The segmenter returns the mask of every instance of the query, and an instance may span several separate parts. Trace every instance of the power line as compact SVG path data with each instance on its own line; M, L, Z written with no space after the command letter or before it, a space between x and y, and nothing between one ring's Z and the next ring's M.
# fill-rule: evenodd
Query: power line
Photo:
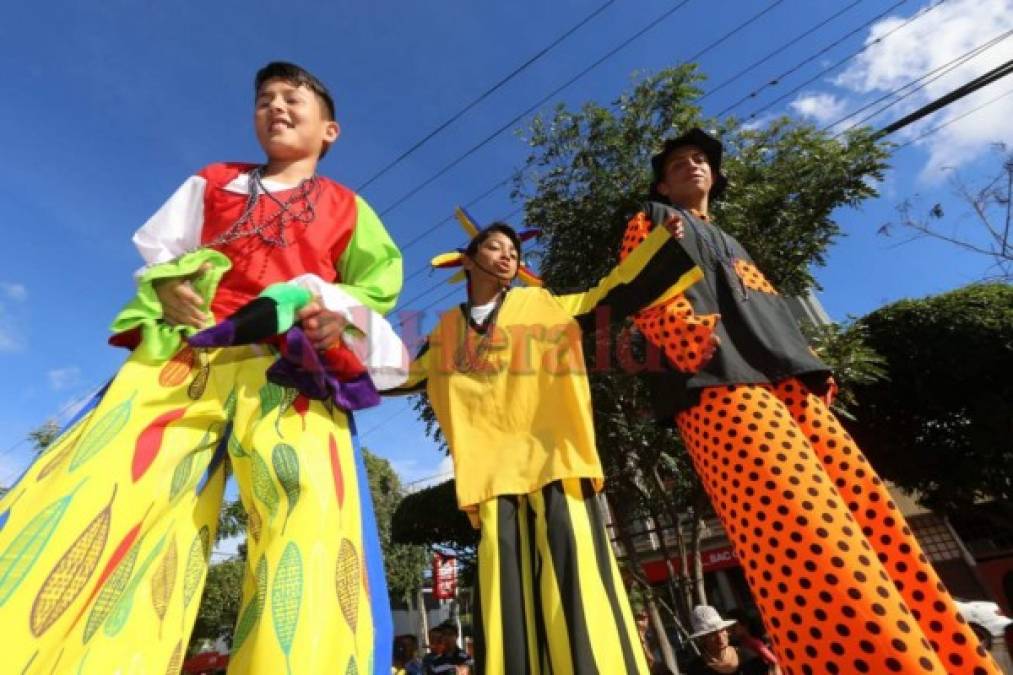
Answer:
M454 221L455 217L450 215L437 223L421 232L400 248L402 252L414 245L441 226ZM500 180L477 196L465 203L464 207L468 208L474 205L510 182L512 175L504 179Z
M380 212L381 216L385 215L402 204L420 191L445 174L465 159L509 129L520 120L538 108L546 102L623 49L635 43L636 39L657 26L675 12L687 4L691 0L681 0L676 5L652 20L631 36L573 77L521 113L510 120L488 136L439 170L420 184L410 190L385 209Z
M452 169L532 112L619 52L666 19L691 0L682 0L597 60L509 121L404 195L380 213L381 217L396 208ZM717 46L760 18L784 0L776 0L735 28L685 60L694 60Z
M782 52L800 39L811 34L836 19L842 14L864 0L856 0L844 8L788 41L763 58L742 70L731 78L697 100L702 100L722 87L738 78L774 56ZM693 60L725 41L735 34L756 21L779 4L781 2L775 2L747 19L727 33L685 60ZM453 221L453 216L448 217L425 229L401 247L402 251L416 245L441 226ZM466 207L482 199L510 182L512 175L497 182L467 203ZM835 45L884 16L907 0L902 0L885 11L849 33L833 45ZM402 305L407 306L436 289L441 284L435 284ZM428 265L424 265L406 277L406 281L417 277L428 269ZM793 72L806 63L822 54L824 50L805 60L791 69L787 73ZM682 3L654 21L656 23L681 7ZM384 213L398 206L399 202L389 207ZM563 86L548 97L550 97L567 85ZM528 112L538 106L541 102L527 111ZM483 143L492 139L488 137ZM613 50L607 57L617 50ZM514 120L520 119L524 114Z
M390 421L400 416L406 412L413 409L410 404L408 404L397 412L392 415L387 415L382 422L380 422L373 426L368 430L360 434L359 435L359 440L361 441L371 434L389 424Z
M879 20L908 0L899 0L887 9L846 34L825 48L808 57L783 73L774 80L740 100L745 100L768 87L776 84L782 79L795 72L805 65L873 23ZM823 20L773 51L762 59L747 67L717 87L698 99L702 99L774 56L782 52L799 39L812 33L839 17L844 12L858 4L861 0L856 0L838 12ZM687 61L695 59L723 42L733 35L757 20L780 3L780 1L773 3L744 21L735 28L686 59ZM452 220L451 216L421 232L402 248L407 248L419 242L438 227ZM877 42L921 16L945 1L939 0L936 4L911 17L896 28L880 38ZM405 307L427 295L440 286L436 283L401 306ZM510 181L509 177L496 183L473 201L484 197ZM558 90L513 120L516 121L559 91ZM412 272L408 278L414 278L426 271L426 265ZM683 5L679 4L654 22L655 24L669 13L673 12ZM386 210L396 208L401 202L415 193L406 196ZM490 140L492 136L473 148L471 152ZM456 159L453 165L463 159L466 155ZM618 50L614 50L605 56L609 56ZM443 173L441 173L433 177L433 181ZM449 170L449 166L440 171ZM726 108L720 115L731 108ZM876 42L875 42L865 47L866 49ZM730 107L736 107L737 103ZM592 68L597 64L592 64ZM568 86L569 82L563 86ZM502 128L497 133L502 132Z
M436 289L444 285L445 281L441 280L436 283L437 284L432 285L422 292L417 294L410 299L398 304L398 309L402 310L407 308L412 304L423 298Z
M630 43L638 38L686 4L690 0L684 0L653 20L624 42L610 51L559 87L554 90L444 167L435 174L380 212L381 216L396 208L405 201L443 175L455 166L523 118L605 61L613 56ZM751 16L727 33L683 61L694 60L716 47L756 21L783 2L783 0L776 0L759 12ZM420 241L437 228L450 221L450 216L431 227L424 230L402 247L404 250ZM475 202L511 181L511 175L494 185L468 204ZM410 277L420 274L422 270L416 270Z
M449 290L448 292L424 306L417 311L418 313L422 313L429 309L433 307L440 302L449 298L454 295L459 294L459 289L455 287Z
M801 40L828 24L852 8L865 0L855 0L834 14L818 23L802 33L792 38L765 56L735 74L710 90L697 99L698 103L730 84L749 72L795 45Z
M422 483L433 481L454 476L454 472L452 470L413 480L404 484L405 488Z
M881 129L875 136L879 138L897 131L981 89L1013 73L1013 59L1008 61L929 103L915 111ZM951 120L947 124L957 120Z
M995 103L1004 98L1013 94L1013 88L1004 93L980 105L975 107L956 117L923 133L916 137L896 146L896 149L901 149L917 141L934 134L946 127L979 111Z
M752 91L717 113L719 118L748 100L754 98L763 91L779 84L787 77L842 43L854 35L882 18L908 0L900 0L884 11L848 32L843 36L812 55L804 59L758 88Z
M81 396L71 400L63 405L56 413L50 416L40 424L44 424L50 420L55 421L59 423L60 418L77 406L83 406L102 387L92 387L87 390L87 394ZM27 433L26 435L1 452L0 453L0 459L4 458L12 453L21 446L29 441L29 437ZM4 477L0 485L7 482L13 477L22 474L23 470L16 470ZM34 457L28 462L34 461Z
M910 96L991 48L999 44L1013 34L1013 28L949 61L898 88L855 110L836 121L824 127L821 131L826 131L896 95L908 88L907 92L862 118L837 134L835 138L857 127Z
M404 309L418 300L424 297L444 284L445 282L441 280L427 288L426 290L418 294L411 299L397 305L399 309ZM508 221L523 210L523 205L514 209L507 214L497 219L500 221ZM409 278L416 276L430 267L426 265L414 272ZM436 303L432 303L417 311L421 312L430 307Z
M783 2L783 0L775 0L775 1L734 28L689 57L682 60L684 62L694 61L698 58L712 49L718 46L765 15Z
M936 3L913 15L890 31L870 42L861 48L826 68L804 82L750 114L746 119L754 119L759 115L821 77L834 70L883 41L916 20L923 17L944 3L947 0L940 0Z
M784 1L777 0L759 12L749 17L725 34L682 61L685 62L694 60L713 49L753 23L754 23ZM418 243L441 226L453 221L453 216L449 216L425 229L400 248L403 251ZM513 120L508 126L520 119L604 60L615 53L618 47L584 71ZM468 202L465 207L469 207L510 182L512 175L499 181ZM487 138L432 178L433 181L455 164L502 132L507 127L503 127L492 136ZM654 20L651 24L658 23L686 3L682 2ZM428 183L426 183L388 208L381 212L381 215L396 207ZM429 268L425 265L406 276L405 281L416 278ZM802 35L808 34L840 15L839 11ZM434 290L438 283L404 304L407 305ZM857 0L844 9L847 9L864 0ZM641 30L632 39L641 36L645 30ZM506 220L514 214L502 218Z
M608 0L568 30L559 36L526 61L481 94L401 154L356 188L357 193L361 191L417 150L423 145L437 135L520 73L536 62L547 53L589 22L614 3L615 0Z

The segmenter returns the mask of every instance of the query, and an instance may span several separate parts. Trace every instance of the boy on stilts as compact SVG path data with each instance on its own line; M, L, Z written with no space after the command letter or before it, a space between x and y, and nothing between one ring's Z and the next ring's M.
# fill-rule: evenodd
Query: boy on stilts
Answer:
M397 354L380 315L392 309L402 283L401 255L370 206L350 190L317 174L317 162L339 135L331 94L317 78L294 64L271 63L256 74L254 126L267 160L263 164L213 163L189 178L133 238L147 265L138 274L138 296L114 322L115 341L136 349L98 400L97 407L74 425L32 466L0 504L0 623L4 628L3 672L178 673L198 607L220 507L228 457L250 523L243 597L232 645L229 673L389 673L390 620L382 569L378 576L370 497L353 454L351 409L376 403L375 353ZM281 363L291 373L304 374L284 342L207 349L188 346L182 339L232 314L272 284L293 281L317 297L294 316L310 349L344 358L341 373L328 379L328 395L311 398L303 389L276 385L266 374ZM350 334L370 342L370 355L344 348Z
M652 381L660 419L677 425L697 471L743 567L785 673L937 673L998 674L998 670L956 608L883 483L828 406L834 387L829 369L811 352L785 300L754 265L743 246L711 220L709 206L727 186L721 171L722 144L698 128L668 141L654 159L651 201L629 222L619 258L634 256L656 227L677 216L685 225L680 245L703 272L703 280L661 305L636 313L635 323L647 339L666 354L672 368Z

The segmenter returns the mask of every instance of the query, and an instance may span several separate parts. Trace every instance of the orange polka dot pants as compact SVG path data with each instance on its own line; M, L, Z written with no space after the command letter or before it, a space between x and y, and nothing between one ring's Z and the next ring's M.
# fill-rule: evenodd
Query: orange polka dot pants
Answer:
M722 386L704 389L697 405L678 414L676 421L697 470L743 566L785 674L874 673L999 675L1000 671L960 615L884 485L830 410L798 380L790 379L775 385Z

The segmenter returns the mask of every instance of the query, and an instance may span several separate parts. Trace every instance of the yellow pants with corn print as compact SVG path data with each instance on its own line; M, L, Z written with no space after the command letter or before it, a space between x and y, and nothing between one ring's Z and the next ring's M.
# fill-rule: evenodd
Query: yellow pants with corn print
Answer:
M274 357L256 345L196 352L186 347L166 364L152 365L132 356L109 386L96 409L61 435L0 502L0 621L4 634L0 673L178 673L200 602L229 464L249 519L243 594L228 673L372 673L372 622L364 566L357 477L346 414L265 381L265 372Z

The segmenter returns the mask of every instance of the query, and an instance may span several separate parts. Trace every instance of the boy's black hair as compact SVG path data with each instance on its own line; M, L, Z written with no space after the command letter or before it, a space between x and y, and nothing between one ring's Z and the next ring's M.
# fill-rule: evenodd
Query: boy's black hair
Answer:
M520 238L514 229L509 225L505 223L497 221L485 227L475 235L469 243L464 252L469 258L473 258L481 245L485 241L493 234L497 233L502 234L512 241L515 247L519 260L522 253L522 246Z
M295 64L277 61L269 63L258 71L255 77L255 98L259 93L261 88L268 80L279 79L297 85L307 86L324 103L329 120L335 120L335 107L333 99L326 86L316 77L308 71Z
M448 621L444 621L436 628L439 630L445 635L449 635L455 638L459 637L459 632L456 624L452 622Z

